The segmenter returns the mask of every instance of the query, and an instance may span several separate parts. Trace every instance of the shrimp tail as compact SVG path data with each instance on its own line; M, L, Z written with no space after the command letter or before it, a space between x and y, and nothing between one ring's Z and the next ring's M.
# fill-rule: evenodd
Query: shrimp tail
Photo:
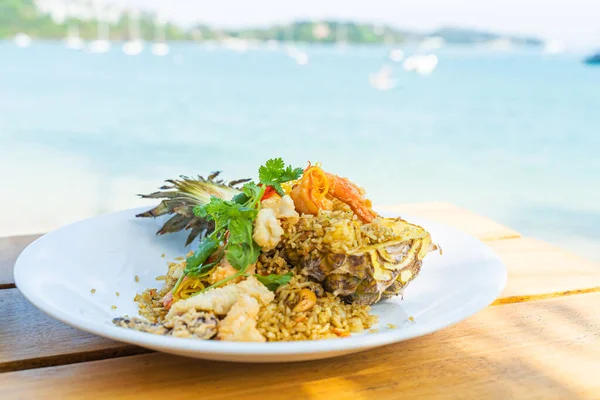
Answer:
M333 197L347 204L358 217L364 222L372 222L378 215L373 211L371 201L366 198L358 186L351 182L347 178L343 178L333 174L326 173L328 179L330 183L329 194Z

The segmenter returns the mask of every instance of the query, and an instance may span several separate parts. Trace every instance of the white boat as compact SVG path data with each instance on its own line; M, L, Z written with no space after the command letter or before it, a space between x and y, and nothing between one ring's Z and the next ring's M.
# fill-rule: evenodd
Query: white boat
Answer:
M91 41L88 46L88 51L92 53L105 53L109 51L112 45L109 39L109 25L102 14L98 8L95 12L97 21L97 40Z
M151 51L153 55L160 56L164 56L168 54L170 49L166 42L165 30L164 23L161 19L157 18L155 22L155 43L152 44Z
M111 48L111 42L106 40L97 40L90 42L88 46L88 50L92 53L104 53L108 52Z
M77 37L67 37L65 41L68 48L75 50L80 50L84 48L84 42L81 38Z
M285 47L285 51L288 56L292 58L295 58L300 52L300 50L294 46L290 45L286 45Z
M397 80L392 78L392 68L388 66L383 66L378 72L369 75L369 82L372 87L378 90L385 91L393 89L397 86Z
M159 43L153 43L151 50L152 54L153 54L157 56L164 56L168 54L170 50L169 46L165 43Z
M336 27L336 31L335 40L336 46L341 50L345 50L347 46L347 30L348 30L346 25L339 23L338 23Z
M65 43L68 48L75 50L79 50L83 49L85 44L80 36L79 27L78 23L72 21L74 20L76 21L81 19L81 5L73 2L67 4L65 8L65 13L63 21L68 17L71 19L67 23L67 27L68 31L65 39Z
M401 49L397 48L390 50L390 51L388 56L391 61L398 62L402 61L404 58L404 51Z
M307 53L297 47L294 42L293 31L294 26L293 23L288 27L285 40L287 43L284 47L286 54L291 58L295 60L296 64L301 66L309 64L309 57Z
M292 23L287 27L284 39L285 45L284 44L284 49L286 53L289 57L294 58L298 54L300 50L295 46L293 31L294 27L293 23Z
M437 56L433 54L428 55L423 57L416 70L417 73L421 75L428 75L432 73L437 67L439 61Z
M122 51L127 55L132 56L140 54L143 50L144 49L144 45L142 41L140 40L130 40L123 44Z
M231 37L227 37L223 39L223 44L225 48L242 53L247 51L249 47L249 43L247 40Z
M437 36L432 36L434 37L428 37L423 40L419 43L419 46L421 50L434 50L442 48L446 43L445 39L441 37Z
M144 43L140 40L139 19L139 13L135 10L129 11L129 20L128 27L130 40L125 43L122 48L123 52L127 55L132 56L140 54L144 48Z
M413 71L421 75L428 75L432 73L436 68L438 64L438 60L437 56L433 54L427 55L412 55L406 58L403 64L403 67L406 71L411 72Z
M304 65L308 64L309 60L309 57L307 53L300 49L294 46L287 46L285 49L286 53L290 58L294 59L297 64L300 65Z
M307 53L302 51L299 51L295 57L296 63L299 65L307 65L309 61L309 58Z
M80 38L79 34L79 30L77 25L71 25L71 23L68 27L68 34L65 40L67 47L74 50L81 50L84 46L84 41Z
M15 44L19 47L21 48L25 48L30 46L32 42L32 40L27 34L21 33L19 33L15 35L14 40Z
M266 49L270 51L275 51L279 49L279 42L276 40L272 40L272 39L266 41Z

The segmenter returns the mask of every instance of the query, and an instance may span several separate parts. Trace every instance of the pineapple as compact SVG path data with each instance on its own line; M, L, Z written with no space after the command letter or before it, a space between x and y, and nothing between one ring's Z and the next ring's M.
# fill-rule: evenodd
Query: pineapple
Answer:
M420 271L423 258L431 251L437 250L437 246L432 243L429 233L419 226L411 224L401 219L385 219L390 223L394 224L396 229L403 232L402 238L354 250L347 253L318 253L314 252L304 257L301 262L301 273L311 279L321 283L326 290L341 298L346 302L361 305L369 305L377 302L381 299L401 295L409 283L414 280Z
M229 200L240 192L237 187L251 179L241 179L228 182L217 179L221 171L217 171L205 178L199 176L195 179L183 176L179 179L167 180L170 185L162 186L159 191L146 195L139 196L147 199L163 199L159 205L143 213L136 215L138 217L157 217L168 214L174 214L160 229L157 234L173 233L183 230L191 230L186 242L186 246L193 242L198 236L202 237L214 229L213 223L194 215L193 210L195 206L207 204L212 196Z

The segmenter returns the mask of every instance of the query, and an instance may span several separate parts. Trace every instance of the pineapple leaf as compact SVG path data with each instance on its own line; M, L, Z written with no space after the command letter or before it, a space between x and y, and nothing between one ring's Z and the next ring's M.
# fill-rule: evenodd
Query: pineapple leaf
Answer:
M221 172L217 171L204 178L200 176L193 178L182 176L178 179L169 179L157 192L138 195L143 199L163 199L157 206L135 216L143 218L154 218L166 215L172 215L156 234L174 233L183 230L191 230L186 241L187 246L198 237L203 237L214 230L214 223L204 218L195 216L193 212L194 207L207 204L212 197L222 198L228 200L232 198L237 194L242 193L236 186L250 179L238 179L228 183L217 178Z

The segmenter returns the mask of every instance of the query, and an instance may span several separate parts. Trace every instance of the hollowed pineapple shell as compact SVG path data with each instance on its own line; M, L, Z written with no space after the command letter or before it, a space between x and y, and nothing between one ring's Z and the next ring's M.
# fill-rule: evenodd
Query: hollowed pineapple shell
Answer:
M303 258L301 262L301 273L316 281L321 282L326 290L342 298L347 302L363 305L370 305L382 299L402 294L407 285L415 279L420 271L423 258L429 251L437 249L431 242L430 236L424 229L401 220L395 220L399 227L411 237L402 237L401 239L354 250L350 253L321 253L317 255L311 254Z

